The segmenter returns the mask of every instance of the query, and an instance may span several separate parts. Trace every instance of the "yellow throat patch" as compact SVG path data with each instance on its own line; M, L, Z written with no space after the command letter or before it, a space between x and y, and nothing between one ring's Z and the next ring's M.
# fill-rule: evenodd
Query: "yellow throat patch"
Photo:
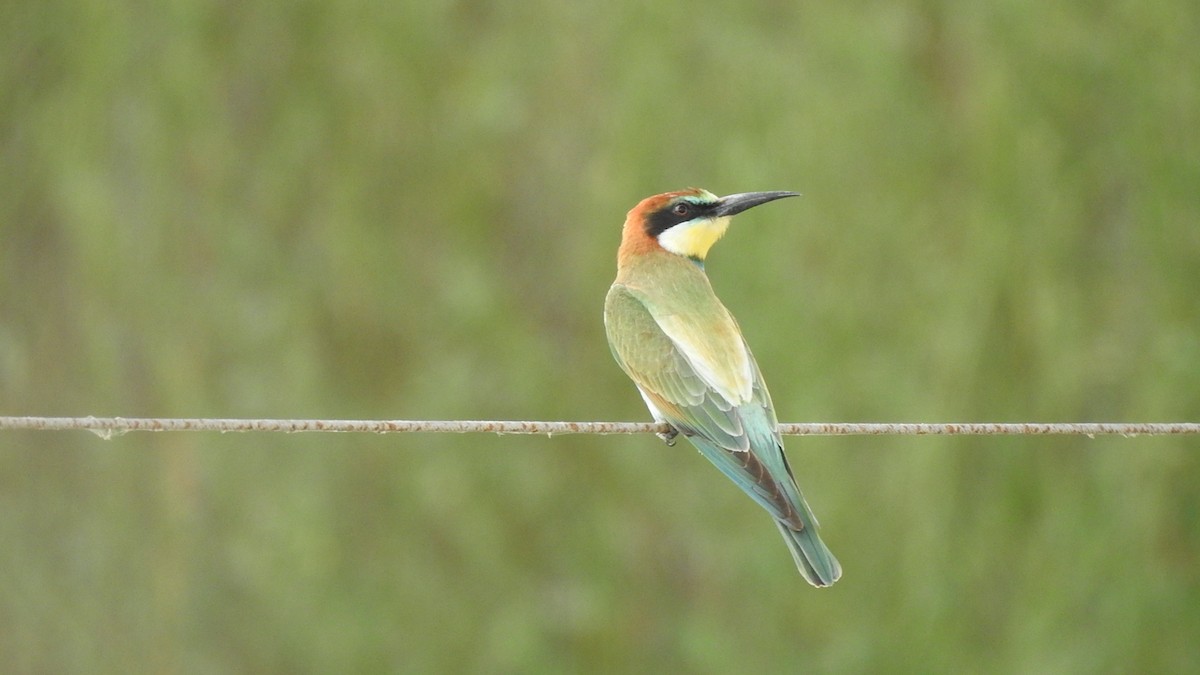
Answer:
M710 248L726 233L730 220L729 216L719 218L699 219L680 224L670 228L659 234L657 240L662 247L670 252L703 261Z

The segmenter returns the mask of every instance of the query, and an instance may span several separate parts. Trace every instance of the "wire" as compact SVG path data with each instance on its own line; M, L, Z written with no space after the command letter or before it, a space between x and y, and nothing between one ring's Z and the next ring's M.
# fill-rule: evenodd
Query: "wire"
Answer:
M283 432L436 433L557 434L620 434L665 433L670 429L664 424L645 422L497 421L329 420L273 419L153 418L0 416L0 430L45 430L50 431L87 430L107 439L133 431ZM1200 435L1200 423L1175 422L1171 423L787 423L779 425L780 434L804 436L865 435L1102 435L1138 436L1149 435Z

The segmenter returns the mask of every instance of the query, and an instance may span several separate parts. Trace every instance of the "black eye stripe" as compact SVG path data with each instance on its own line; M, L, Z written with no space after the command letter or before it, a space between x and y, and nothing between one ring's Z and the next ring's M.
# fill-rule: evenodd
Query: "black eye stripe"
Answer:
M647 219L645 225L646 232L654 238L674 226L701 216L712 208L714 204L698 204L691 202L676 202L666 206L651 214ZM680 215L675 213L675 209L683 204L688 207L685 214Z

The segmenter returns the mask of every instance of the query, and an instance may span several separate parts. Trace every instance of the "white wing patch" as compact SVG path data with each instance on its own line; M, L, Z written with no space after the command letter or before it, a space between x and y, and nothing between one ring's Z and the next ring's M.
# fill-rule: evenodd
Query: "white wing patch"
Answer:
M640 384L634 383L644 402L651 413L655 421L659 423L663 423L667 421L655 404L652 401Z

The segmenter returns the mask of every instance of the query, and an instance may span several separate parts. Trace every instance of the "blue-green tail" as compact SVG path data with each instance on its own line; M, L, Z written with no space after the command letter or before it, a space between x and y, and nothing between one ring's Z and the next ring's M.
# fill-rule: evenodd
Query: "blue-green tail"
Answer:
M693 435L687 438L708 459L729 478L773 516L801 574L812 586L823 587L831 585L839 579L842 573L841 565L819 537L817 521L796 484L783 452L771 434L755 439L765 451L751 447L750 451L736 452L721 448L703 436Z
M802 576L812 585L818 587L830 586L841 577L842 571L840 564L820 538L815 525L815 521L806 521L806 526L800 531L792 530L787 523L776 519L776 524L784 539Z

